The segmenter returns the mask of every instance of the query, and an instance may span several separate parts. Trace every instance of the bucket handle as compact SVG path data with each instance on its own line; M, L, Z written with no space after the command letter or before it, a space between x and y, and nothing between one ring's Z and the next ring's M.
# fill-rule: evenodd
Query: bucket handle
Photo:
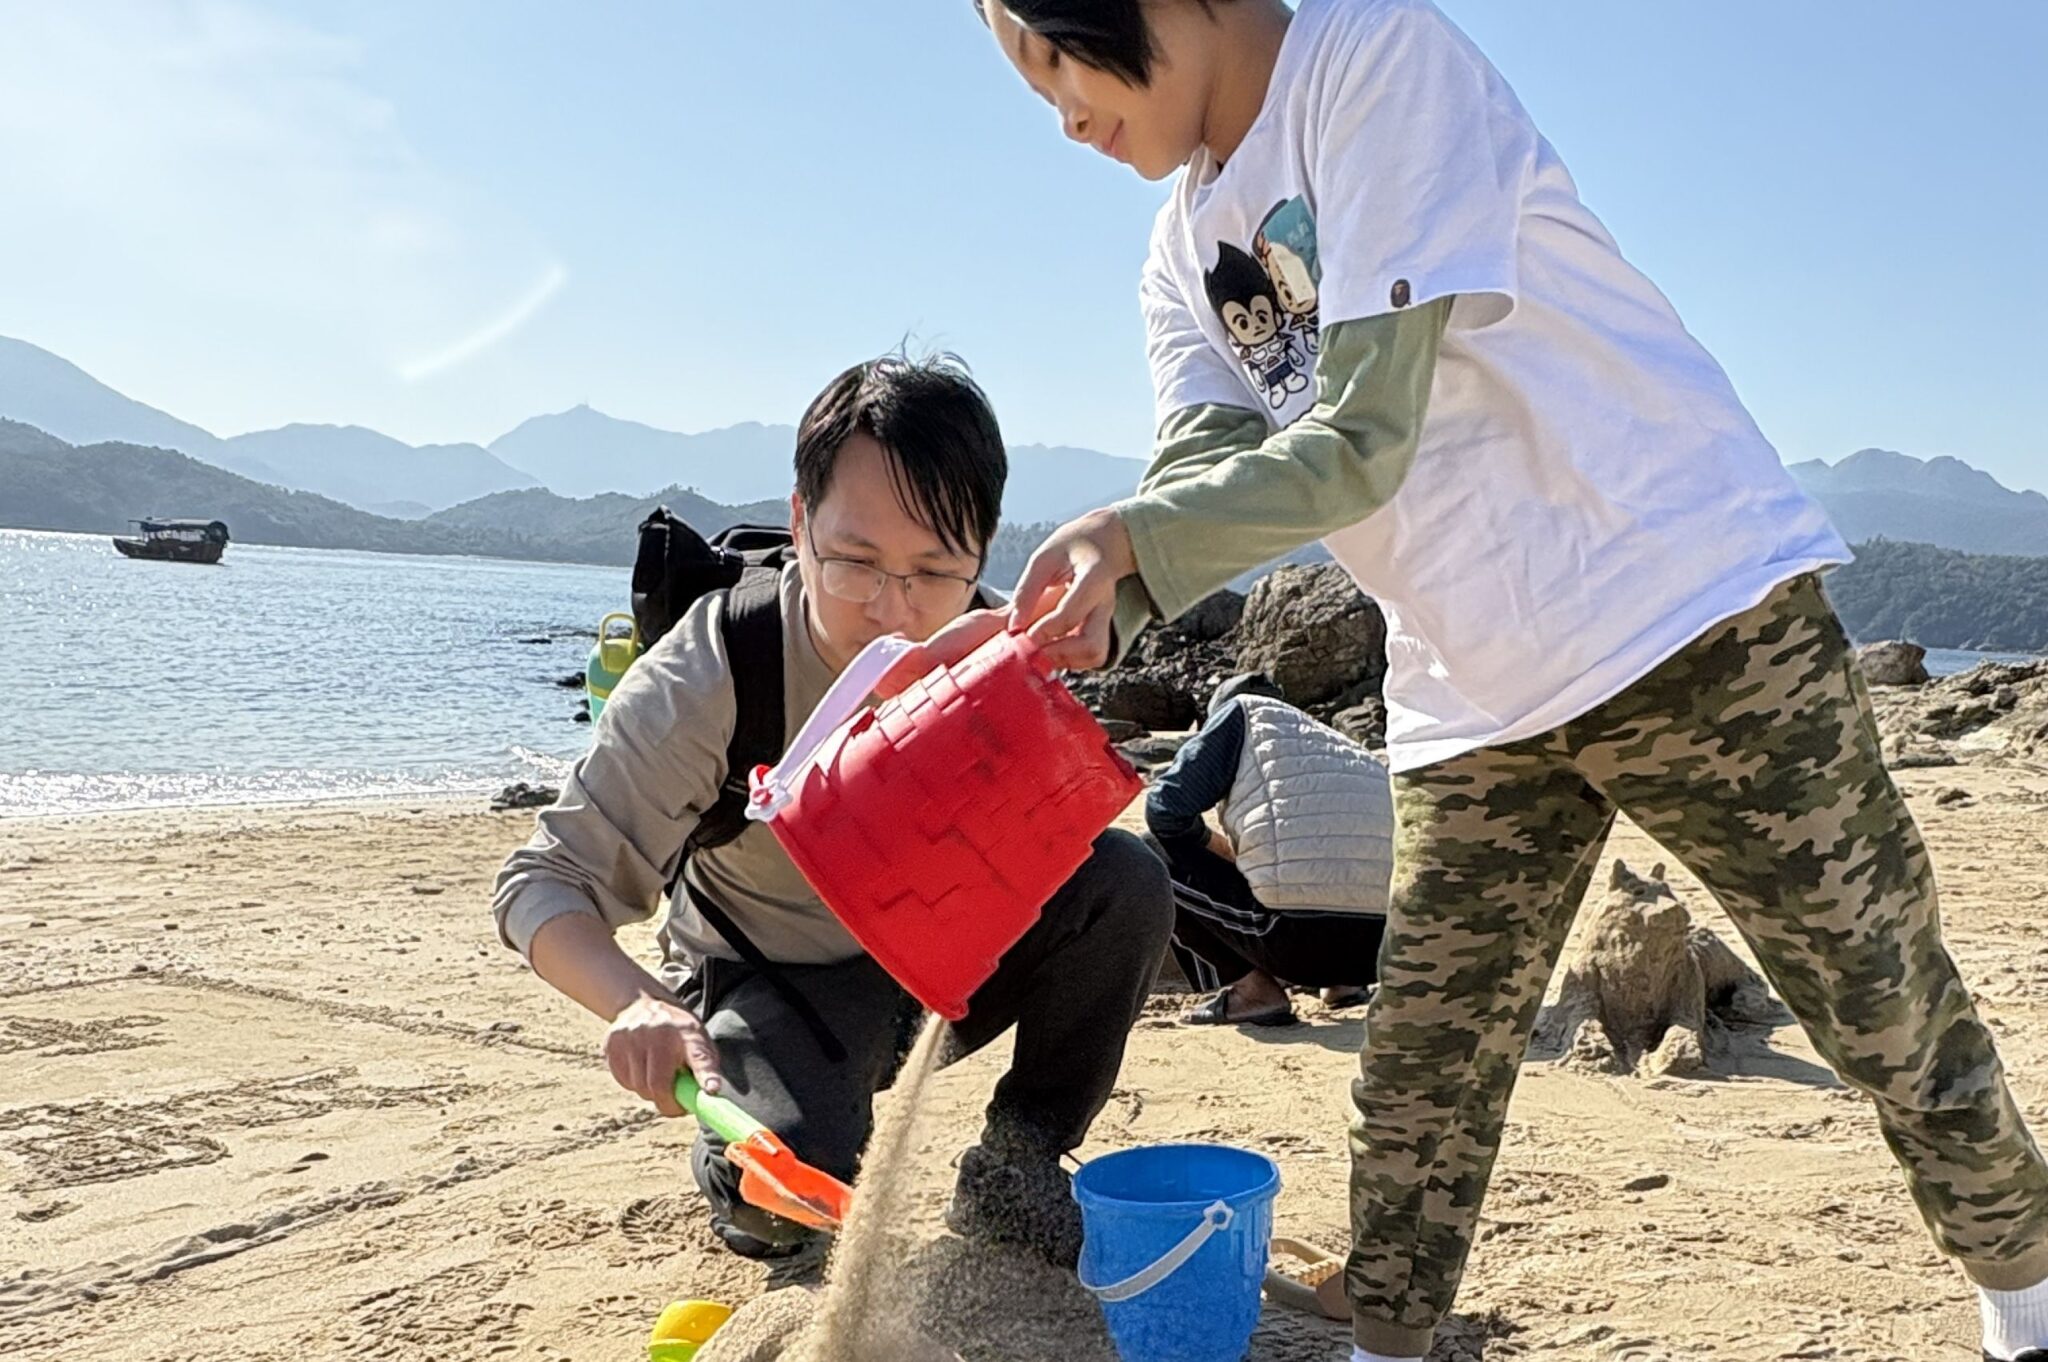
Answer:
M1229 1228L1236 1215L1225 1202L1218 1200L1205 1209L1200 1224L1181 1241L1154 1263L1120 1282L1099 1286L1080 1280L1083 1287L1105 1303L1119 1303L1129 1301L1159 1286L1195 1256L1214 1235Z
M826 739L859 709L894 664L918 645L903 636L891 635L876 639L864 648L838 677L795 736L781 760L775 766L753 773L750 779L751 794L745 809L746 818L756 821L771 821L791 800L798 777L811 762Z

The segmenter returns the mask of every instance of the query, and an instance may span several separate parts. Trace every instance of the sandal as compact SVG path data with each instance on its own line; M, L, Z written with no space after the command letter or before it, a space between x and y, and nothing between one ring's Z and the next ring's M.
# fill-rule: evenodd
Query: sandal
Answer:
M1271 1240L1271 1251L1284 1254L1307 1265L1305 1271L1287 1273L1269 1265L1264 1282L1266 1293L1275 1302L1303 1312L1333 1321L1348 1322L1353 1317L1345 1289L1343 1262L1332 1255L1290 1238L1276 1237Z
M1371 991L1368 987L1359 986L1334 990L1334 996L1324 998L1324 1006L1333 1011L1350 1009L1368 1004L1371 998Z
M1255 1013L1233 1018L1228 1015L1231 993L1229 989L1224 989L1200 1006L1184 1013L1181 1018L1182 1023L1190 1025L1244 1025L1266 1027L1281 1027L1296 1024L1299 1020L1289 1003L1282 1003Z

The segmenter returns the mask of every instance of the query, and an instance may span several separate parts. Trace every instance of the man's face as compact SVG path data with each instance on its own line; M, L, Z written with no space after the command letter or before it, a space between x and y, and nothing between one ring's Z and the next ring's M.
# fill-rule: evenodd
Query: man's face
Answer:
M894 633L922 642L969 607L972 599L971 583L981 568L978 556L957 554L905 507L892 480L887 453L870 436L857 433L842 447L826 494L815 508L792 497L792 529L809 606L812 635L823 659L837 672L873 640ZM876 569L893 574L870 601L850 600L828 588L873 586L872 574L858 568ZM914 584L899 579L916 576Z

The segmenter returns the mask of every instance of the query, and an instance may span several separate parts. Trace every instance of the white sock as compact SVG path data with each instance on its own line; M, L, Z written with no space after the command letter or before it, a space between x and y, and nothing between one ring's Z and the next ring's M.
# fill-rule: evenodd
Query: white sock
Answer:
M2032 1287L2016 1291L1995 1291L1979 1287L1985 1350L1994 1357L2009 1359L2030 1348L2048 1348L2048 1280Z
M1352 1358L1352 1362L1425 1362L1425 1359L1419 1357L1409 1358L1398 1358L1368 1351L1362 1348L1355 1348Z

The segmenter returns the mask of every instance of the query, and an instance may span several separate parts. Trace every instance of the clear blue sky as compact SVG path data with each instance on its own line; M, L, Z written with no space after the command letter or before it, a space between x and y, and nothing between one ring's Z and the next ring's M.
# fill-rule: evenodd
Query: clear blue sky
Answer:
M965 0L656 0L568 5L527 0L353 0L352 4L0 0L0 330L55 350L132 395L226 434L296 420L361 422L413 441L493 438L528 415L579 403L677 429L792 419L833 370L908 336L961 351L991 390L1010 438L1145 453L1151 414L1133 291L1150 216L1163 191L1061 139L1048 110L1004 68ZM2043 0L1656 0L1444 0L1515 85L1611 228L1720 357L1788 459L1836 458L1865 445L1961 455L2016 486L2048 487L2047 115L2039 87L2048 15Z

